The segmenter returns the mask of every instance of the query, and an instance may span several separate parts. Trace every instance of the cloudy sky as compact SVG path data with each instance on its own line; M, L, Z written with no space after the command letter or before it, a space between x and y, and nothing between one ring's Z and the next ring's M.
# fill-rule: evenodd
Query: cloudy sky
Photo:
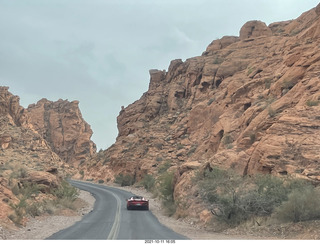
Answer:
M184 60L201 54L212 40L228 35L238 35L242 25L249 20L260 20L268 24L273 22L294 19L304 12L316 6L319 0L121 0L0 0L0 85L9 86L9 91L20 98L21 105L25 108L43 98L55 101L59 99L78 100L83 117L91 126L94 132L92 139L97 145L98 149L105 149L113 144L118 133L116 119L122 106L127 106L137 100L148 89L150 69L167 69L171 60L180 58Z

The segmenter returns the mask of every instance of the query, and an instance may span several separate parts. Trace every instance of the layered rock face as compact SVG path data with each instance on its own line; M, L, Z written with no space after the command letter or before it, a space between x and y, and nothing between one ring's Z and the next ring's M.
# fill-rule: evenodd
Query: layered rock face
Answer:
M266 26L262 21L250 21L241 28L239 37L227 36L212 42L202 56L191 58L185 61L175 60L171 62L168 71L150 70L150 81L149 90L136 102L121 110L118 119L119 134L116 143L104 152L99 154L89 167L87 177L112 179L114 174L133 174L138 180L146 173L156 173L159 166L165 162L170 162L172 166L179 167L189 161L197 161L204 165L232 168L243 174L253 174L257 172L265 172L278 175L293 175L320 181L319 161L320 139L319 128L320 124L319 115L320 110L319 71L320 62L319 50L320 24L318 7L301 15L297 20L276 23Z
M41 99L38 103L30 105L27 110L30 121L34 128L49 144L55 153L56 153L66 162L72 165L76 166L85 161L85 160L96 152L96 146L90 139L93 133L89 125L82 117L80 110L78 106L79 102L75 101L70 102L66 100L61 99L55 102L49 101L46 99Z
M137 101L127 107L122 109L117 119L119 133L115 144L103 152L98 153L94 160L83 168L86 178L111 180L120 173L132 175L136 180L140 180L147 173L157 176L160 167L164 164L169 164L176 175L174 193L176 199L192 192L192 176L195 170L215 167L232 168L243 175L262 173L278 175L288 175L316 181L320 181L320 55L319 51L320 39L320 6L303 14L296 20L274 23L268 26L259 21L250 21L241 28L239 37L227 36L212 42L201 56L188 59L184 62L180 59L171 61L168 71L150 70L150 83L148 91Z

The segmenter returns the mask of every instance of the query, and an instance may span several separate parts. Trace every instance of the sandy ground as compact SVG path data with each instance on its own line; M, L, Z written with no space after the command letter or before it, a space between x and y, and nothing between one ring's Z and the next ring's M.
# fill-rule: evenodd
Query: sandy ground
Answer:
M95 200L91 194L85 191L80 191L78 202L78 209L76 212L72 211L63 211L60 215L52 216L43 216L30 219L25 227L8 230L2 229L0 226L0 240L42 240L61 230L66 228L72 225L81 219L86 214L92 211ZM190 220L179 220L172 218L166 216L162 210L159 201L152 197L152 194L142 188L128 187L118 187L116 184L111 186L129 191L137 195L141 195L149 199L150 203L150 210L159 220L162 224L170 228L176 232L185 236L193 240L235 240L258 239L251 234L241 235L234 235L226 233L212 233L198 227Z

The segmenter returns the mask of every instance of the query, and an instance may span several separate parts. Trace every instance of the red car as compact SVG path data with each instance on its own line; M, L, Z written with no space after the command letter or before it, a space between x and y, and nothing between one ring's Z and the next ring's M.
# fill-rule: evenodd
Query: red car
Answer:
M144 197L140 196L133 196L128 199L127 200L127 210L136 209L142 209L149 210L149 200L146 200Z

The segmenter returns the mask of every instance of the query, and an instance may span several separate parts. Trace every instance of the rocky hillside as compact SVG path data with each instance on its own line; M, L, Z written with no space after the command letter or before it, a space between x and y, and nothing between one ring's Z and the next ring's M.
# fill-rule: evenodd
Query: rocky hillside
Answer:
M19 103L19 97L13 95L8 91L8 87L0 87L0 145L1 149L0 156L0 218L2 223L10 224L11 222L7 217L14 212L12 206L18 205L20 200L17 195L12 192L15 187L18 192L19 187L26 182L43 185L45 187L57 187L60 181L61 174L58 176L58 171L63 172L64 170L68 171L68 166L64 164L60 157L53 152L47 142L33 129L26 111Z
M184 61L178 59L171 61L168 70L150 70L150 83L149 88L138 101L121 110L117 119L119 132L116 142L108 149L97 154L94 160L82 167L85 179L101 179L105 181L112 180L119 174L130 175L138 182L146 173L156 175L165 163L176 174L174 190L175 197L187 194L192 184L190 179L195 169L211 168L215 166L234 169L243 175L248 175L260 172L277 175L289 175L316 181L320 181L320 129L320 4L295 20L273 23L268 26L260 21L249 21L241 28L239 36L226 36L212 42L201 56L191 58Z

